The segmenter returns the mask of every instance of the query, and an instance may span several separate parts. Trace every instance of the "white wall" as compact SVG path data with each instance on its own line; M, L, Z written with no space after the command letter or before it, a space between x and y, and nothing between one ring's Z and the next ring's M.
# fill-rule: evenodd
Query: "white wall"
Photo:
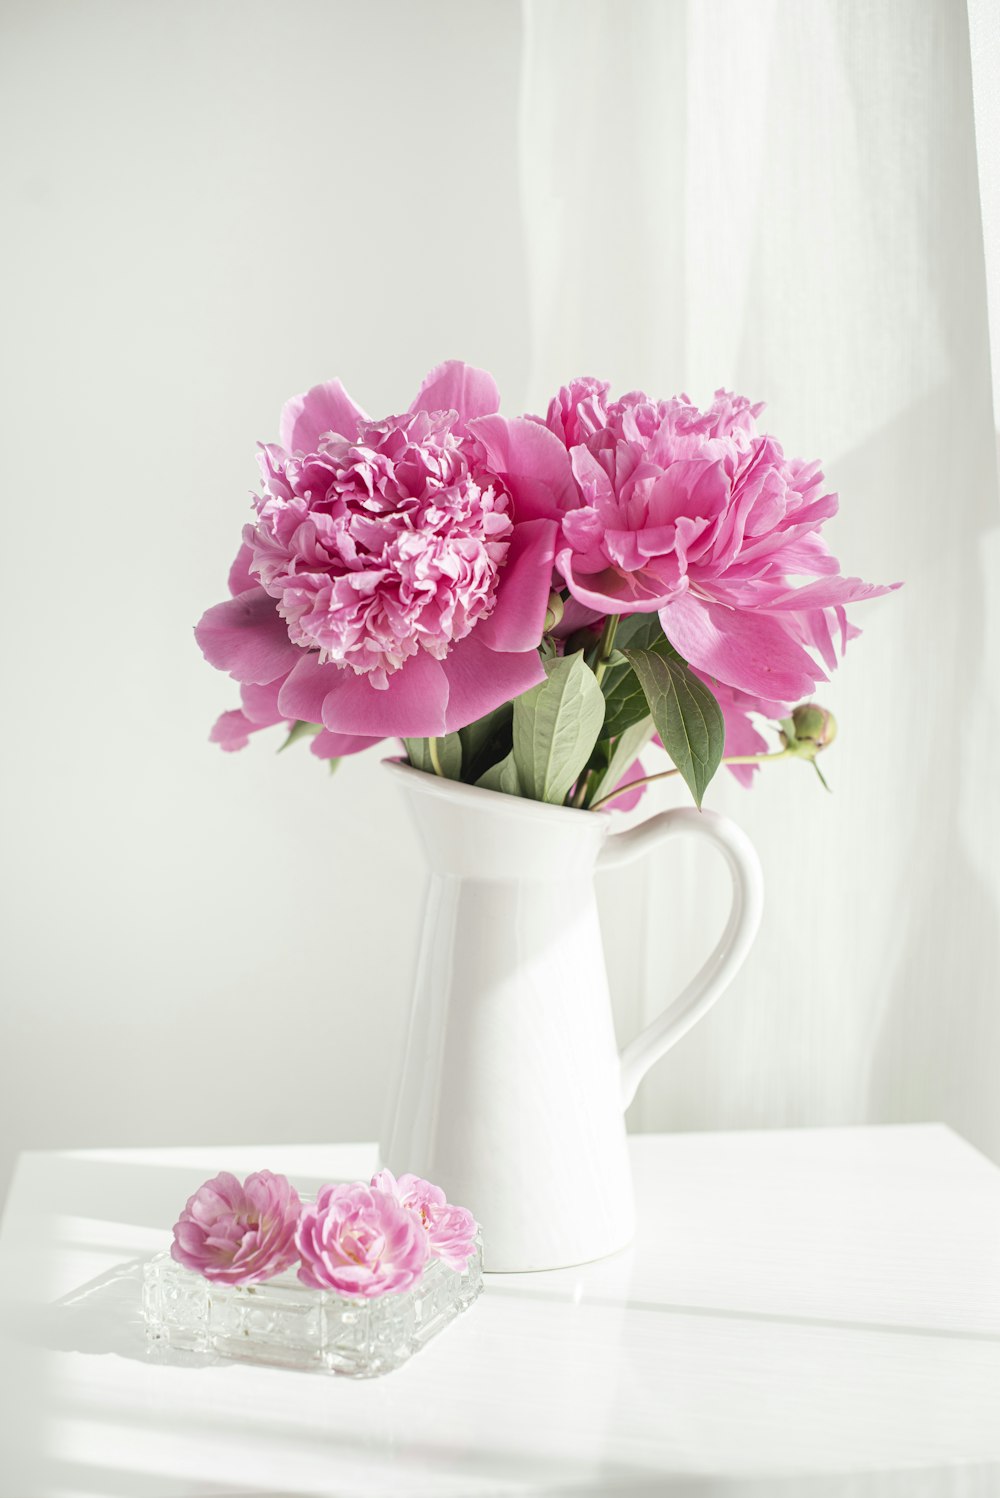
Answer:
M272 437L283 397L334 373L374 412L404 406L427 366L450 355L491 367L513 412L576 372L702 397L723 382L769 400L774 428L794 450L824 455L845 502L835 539L849 570L908 588L863 616L866 632L828 698L843 720L828 799L793 765L749 795L721 786L713 804L740 817L762 849L771 900L762 940L734 994L644 1085L634 1124L681 1127L943 1116L1000 1153L1000 1112L990 1075L997 1048L996 667L998 551L980 231L963 6L761 4L577 3L462 0L150 4L34 0L5 9L0 108L8 151L1 189L13 221L3 237L7 502L3 769L5 1006L0 1024L2 1148L373 1136L380 1119L419 924L420 872L415 844L370 755L329 777L301 745L276 761L272 734L231 758L207 745L208 727L237 691L202 662L189 632L204 606L220 598L255 474L253 442ZM630 870L602 892L623 1031L638 1022L707 940L720 895L715 870L667 856L647 876Z
M399 1020L419 913L420 875L415 848L371 758L332 780L303 747L275 760L276 736L230 759L206 742L216 713L238 703L236 686L203 663L190 631L205 606L221 597L256 478L255 441L273 438L284 398L338 372L372 411L404 408L428 366L452 354L485 364L521 399L527 342L515 148L520 29L517 5L280 3L29 3L7 9L3 84L4 202L17 212L4 236L6 457L7 585L3 592L5 901L2 1132L8 1148L76 1143L373 1137L386 1084L386 1041Z

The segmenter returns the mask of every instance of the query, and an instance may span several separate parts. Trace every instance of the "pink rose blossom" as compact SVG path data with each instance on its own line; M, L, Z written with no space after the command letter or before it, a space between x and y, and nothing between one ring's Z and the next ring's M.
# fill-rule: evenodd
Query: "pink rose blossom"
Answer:
M835 635L843 646L850 634L843 605L890 591L841 575L818 531L837 510L837 496L824 492L820 466L786 458L775 439L757 434L756 419L762 408L721 390L707 411L701 411L684 396L657 403L638 391L609 402L607 385L583 379L562 390L549 406L547 425L566 445L583 504L564 515L557 564L573 597L583 606L604 613L658 612L664 633L680 654L709 680L775 703L796 702L827 676L809 651L815 651L828 669L836 665ZM792 579L815 578L802 587Z
M298 1278L313 1289L333 1289L342 1294L369 1298L408 1289L420 1278L429 1255L428 1237L417 1216L390 1193L358 1184L324 1185L313 1204L308 1204L302 1209L295 1240L301 1260Z
M564 447L537 422L501 418L496 385L487 373L452 360L429 373L406 414L371 422L335 380L287 403L280 425L281 444L261 448L264 489L229 577L230 599L208 610L195 630L206 659L242 683L243 709L220 718L212 737L226 748L238 749L265 719L320 723L335 738L337 754L349 754L385 736L420 737L455 731L543 680L539 652L561 515L578 498ZM334 751L329 740L312 747L329 758Z
M426 1234L431 1254L445 1262L451 1269L460 1270L465 1267L474 1250L478 1227L475 1219L467 1209L448 1203L441 1188L408 1172L396 1179L390 1170L383 1169L372 1178L372 1187L393 1197L415 1215Z
M299 1196L284 1176L262 1171L249 1175L243 1183L226 1171L204 1183L188 1201L175 1227L171 1255L177 1262L215 1282L238 1286L273 1277L289 1268L296 1261L295 1230L301 1205Z

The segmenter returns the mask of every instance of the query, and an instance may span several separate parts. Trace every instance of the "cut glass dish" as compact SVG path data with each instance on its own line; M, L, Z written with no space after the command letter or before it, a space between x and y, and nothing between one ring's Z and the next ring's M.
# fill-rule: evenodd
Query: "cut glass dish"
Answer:
M301 1284L293 1270L248 1286L216 1284L176 1263L167 1252L156 1256L145 1266L142 1301L147 1340L151 1352L174 1350L362 1378L376 1376L400 1366L475 1301L483 1289L481 1247L478 1243L465 1269L456 1272L439 1259L431 1259L419 1282L408 1291L368 1299L315 1290Z

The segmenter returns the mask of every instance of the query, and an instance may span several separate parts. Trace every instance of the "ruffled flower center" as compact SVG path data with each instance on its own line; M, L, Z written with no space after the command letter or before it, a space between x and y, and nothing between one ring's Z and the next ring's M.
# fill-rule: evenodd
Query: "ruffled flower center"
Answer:
M243 538L253 551L252 570L275 601L294 644L319 652L319 660L348 666L379 688L420 648L439 660L494 607L499 572L505 562L512 528L510 497L499 478L481 469L475 444L460 430L456 412L418 412L362 425L355 440L331 433L320 439L317 452L294 458L273 445L261 451L266 493L257 501L258 519L246 528Z

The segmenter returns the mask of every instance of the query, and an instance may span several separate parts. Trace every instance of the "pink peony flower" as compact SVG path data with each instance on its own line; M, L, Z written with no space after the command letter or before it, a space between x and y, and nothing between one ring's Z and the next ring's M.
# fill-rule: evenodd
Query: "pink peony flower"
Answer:
M431 1254L457 1271L464 1268L474 1250L478 1225L469 1210L448 1203L441 1188L410 1173L404 1174L397 1180L389 1169L383 1169L372 1178L372 1188L391 1196L415 1215L426 1234Z
M836 664L835 634L844 646L850 634L843 605L890 591L841 575L818 531L837 510L837 496L824 492L820 466L786 458L775 439L757 434L756 419L762 408L720 390L708 411L701 411L684 396L657 403L638 391L609 402L607 385L580 379L558 393L548 409L547 426L566 445L583 504L564 515L557 564L573 597L583 606L604 613L658 612L665 634L682 656L711 681L775 703L796 702L827 676L809 651L815 651L829 669ZM792 580L811 577L816 580L797 587Z
M303 1207L296 1234L296 1246L302 1262L297 1275L303 1283L317 1289L333 1289L342 1294L370 1298L410 1288L420 1278L429 1255L428 1238L418 1218L391 1193L357 1184L324 1185L313 1204Z
M299 1196L284 1176L264 1171L250 1174L242 1184L227 1171L204 1183L189 1200L173 1230L174 1238L170 1253L175 1261L217 1283L240 1285L270 1278L289 1268L296 1261L295 1230L301 1205Z
M212 738L235 749L263 722L299 719L321 724L337 741L313 744L316 754L351 753L385 736L429 736L454 731L543 680L539 651L560 517L578 499L562 446L539 424L495 415L500 400L491 376L453 360L430 372L406 414L371 422L335 380L287 403L281 418L281 444L261 448L264 491L230 574L230 599L206 611L195 634L209 663L229 672L244 687L243 709L220 719Z

